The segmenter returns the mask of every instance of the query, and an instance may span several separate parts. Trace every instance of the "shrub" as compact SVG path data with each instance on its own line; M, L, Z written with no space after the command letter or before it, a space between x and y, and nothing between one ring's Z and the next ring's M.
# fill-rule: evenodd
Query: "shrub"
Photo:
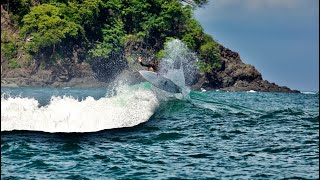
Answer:
M10 69L14 69L22 67L18 64L18 60L15 58L13 58L9 60L8 66Z
M219 48L218 44L214 41L210 41L200 47L200 58L199 67L200 71L205 72L207 73L212 71L217 68L219 68L221 67L220 60L220 55Z

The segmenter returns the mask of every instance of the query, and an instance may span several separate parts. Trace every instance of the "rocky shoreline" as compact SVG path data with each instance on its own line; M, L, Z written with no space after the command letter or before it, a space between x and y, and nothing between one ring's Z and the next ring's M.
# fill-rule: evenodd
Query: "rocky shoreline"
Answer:
M208 74L198 74L195 83L191 85L191 89L196 90L204 89L209 90L217 90L234 92L239 91L248 91L275 92L296 93L300 93L300 91L291 89L285 86L280 86L263 79L261 74L256 70L254 66L243 63L238 53L231 51L231 50L220 45L220 50L222 58L223 66L216 71ZM1 87L42 87L61 88L65 87L82 88L94 88L107 87L111 86L115 82L104 82L95 77L95 74L89 65L84 63L80 64L71 64L71 68L76 69L76 72L71 75L62 74L54 70L58 68L48 68L43 70L39 70L34 73L33 74L31 69L26 69L20 68L11 70L7 69L1 72ZM135 84L143 81L142 77L139 75L138 70L145 69L138 65L135 69L135 71L129 70L124 70L116 76L115 81L125 80L127 84Z
M70 82L57 82L51 85L46 85L36 81L32 82L31 81L17 78L15 79L5 79L1 81L1 87L38 87L61 88L69 87L74 88L101 88L105 87L106 88L110 86L110 84L107 84L103 82L98 81L93 78L74 78L69 81ZM279 86L273 83L270 83L262 81L263 82L257 82L257 84L249 84L245 82L241 82L240 84L241 85L237 84L235 86L220 88L211 88L197 87L193 86L192 89L195 90L200 90L202 89L207 90L217 90L231 92L257 91L264 92L273 92L296 93L300 93L300 91L295 90L291 90L290 88L283 86ZM141 78L141 82L143 81Z
M110 86L110 83L107 83L99 81L94 78L90 78L73 78L68 82L56 82L49 85L44 82L37 81L35 80L31 80L27 78L3 78L1 81L1 87L37 87L60 88L68 87L75 88L100 88L104 87L106 88ZM233 86L220 88L213 88L205 86L201 87L202 86L193 85L191 88L194 90L199 90L203 89L208 90L218 90L232 92L250 91L271 92L299 93L301 92L297 90L292 90L285 86L279 86L274 83L270 83L265 80L261 81L258 81L250 84L245 81L240 81ZM145 80L137 78L135 83L144 81ZM134 84L133 82L129 84Z
M276 84L263 79L261 73L256 70L254 66L247 64L243 63L241 59L239 54L221 45L220 46L220 53L223 61L223 65L217 72L209 74L209 75L201 77L198 81L194 86L196 89L200 87L209 90L219 90L235 92L236 91L247 91L254 90L252 91L271 92L299 93L300 91L291 89L285 86L280 86Z

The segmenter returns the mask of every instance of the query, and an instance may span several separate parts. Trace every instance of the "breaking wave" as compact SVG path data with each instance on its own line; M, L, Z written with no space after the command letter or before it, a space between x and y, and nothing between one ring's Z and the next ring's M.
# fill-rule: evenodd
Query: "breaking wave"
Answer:
M98 99L89 96L84 99L80 100L71 96L52 96L48 104L41 106L38 100L34 98L14 96L2 94L1 99L1 131L23 130L51 132L93 132L108 129L128 127L131 127L147 121L153 114L159 105L159 101L154 93L150 89L143 87L141 84L134 87L126 87L119 91L115 96L109 97L107 95Z

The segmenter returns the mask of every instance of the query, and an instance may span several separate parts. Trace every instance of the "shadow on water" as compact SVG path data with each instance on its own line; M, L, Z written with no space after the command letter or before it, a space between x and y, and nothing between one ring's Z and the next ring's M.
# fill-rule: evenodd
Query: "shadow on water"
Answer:
M104 136L108 137L113 136L121 136L126 134L143 132L153 130L157 130L160 128L156 128L153 121L154 117L152 116L149 121L140 124L136 126L111 129L107 129L99 131L93 132L58 132L54 133L39 131L16 130L10 131L2 131L1 134L1 138L11 137L20 138L51 138L59 138L63 139L65 138L72 139L86 137L93 137L98 136L96 137Z

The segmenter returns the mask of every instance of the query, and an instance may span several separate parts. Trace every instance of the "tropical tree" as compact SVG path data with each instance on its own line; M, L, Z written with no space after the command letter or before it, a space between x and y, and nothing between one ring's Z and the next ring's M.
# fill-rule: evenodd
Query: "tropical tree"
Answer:
M76 37L82 27L74 22L70 21L68 17L63 14L61 8L50 4L41 4L43 5L36 6L31 9L30 13L24 16L23 20L23 25L21 31L22 35L30 41L26 46L28 51L33 54L38 53L41 49L46 48L53 48L58 44L62 42L65 38L70 37Z

